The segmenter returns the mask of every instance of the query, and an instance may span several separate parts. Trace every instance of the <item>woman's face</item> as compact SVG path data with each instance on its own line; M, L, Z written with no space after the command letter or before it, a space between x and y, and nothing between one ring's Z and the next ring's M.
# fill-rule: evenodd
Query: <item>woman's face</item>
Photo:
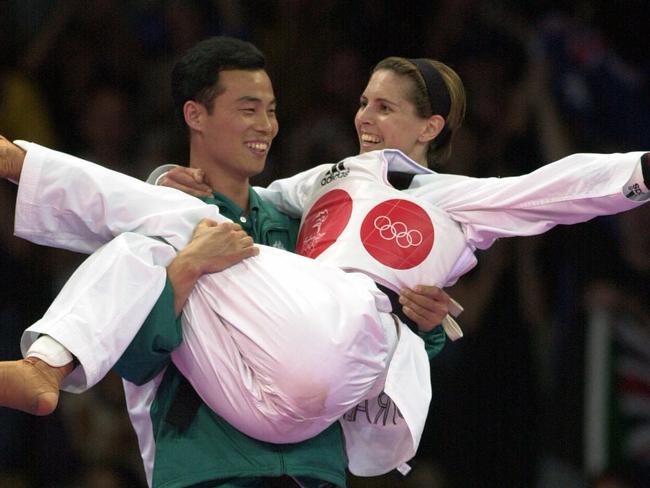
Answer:
M427 140L423 135L427 128L427 119L420 118L416 113L415 105L407 97L412 81L406 77L389 70L381 70L374 72L360 98L360 106L355 117L355 124L360 146L360 153L381 149L399 149L412 159L426 166L426 156Z

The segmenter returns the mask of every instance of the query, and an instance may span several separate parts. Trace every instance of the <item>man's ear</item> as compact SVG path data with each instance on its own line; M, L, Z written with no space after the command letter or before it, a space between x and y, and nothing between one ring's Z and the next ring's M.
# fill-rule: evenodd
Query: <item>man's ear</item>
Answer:
M186 123L190 129L199 131L202 129L202 125L206 112L205 107L201 104L193 100L189 100L185 102L183 108L184 118Z
M419 142L427 143L431 141L437 137L443 129L445 124L445 120L442 116L438 115L434 115L427 119L426 125L419 138Z

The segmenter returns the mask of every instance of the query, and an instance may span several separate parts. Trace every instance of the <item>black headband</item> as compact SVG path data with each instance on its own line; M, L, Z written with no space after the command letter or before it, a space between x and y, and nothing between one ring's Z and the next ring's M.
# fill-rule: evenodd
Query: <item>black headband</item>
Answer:
M440 115L444 117L445 121L445 125L436 139L437 146L441 145L448 139L450 132L447 126L446 120L449 114L451 106L451 101L447 85L438 71L428 59L420 58L415 59L407 59L417 67L424 80L433 115Z
M432 110L432 115L440 115L446 118L449 114L451 103L447 86L442 77L435 67L427 59L421 58L416 59L409 59L418 69L424 80Z

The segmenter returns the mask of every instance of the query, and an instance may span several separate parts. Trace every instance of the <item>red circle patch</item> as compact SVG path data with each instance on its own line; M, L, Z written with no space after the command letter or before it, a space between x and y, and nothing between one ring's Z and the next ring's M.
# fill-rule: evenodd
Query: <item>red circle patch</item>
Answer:
M365 218L360 229L360 237L364 247L372 257L384 265L396 269L410 269L422 263L429 254L432 248L434 240L434 229L430 218L424 209L409 200L393 199L382 202L371 210Z
M336 189L326 193L315 202L304 219L299 233L296 248L298 254L314 259L332 245L338 238L345 228L350 218L352 210L352 199L346 191L340 189Z

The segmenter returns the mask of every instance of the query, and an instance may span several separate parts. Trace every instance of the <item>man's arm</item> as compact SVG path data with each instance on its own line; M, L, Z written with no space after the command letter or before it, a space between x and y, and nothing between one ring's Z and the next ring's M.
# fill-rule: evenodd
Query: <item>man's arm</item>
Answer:
M115 370L125 379L136 384L142 384L150 380L168 364L169 356L182 340L180 316L183 307L199 278L205 274L221 271L247 258L259 254L259 248L255 247L252 240L237 223L219 223L206 219L199 223L190 242L168 265L166 285L157 301L137 334L115 366Z
M167 278L165 286L154 306L140 328L137 333L113 368L121 378L137 385L141 385L151 380L167 366L171 360L170 356L173 351L182 341L182 326L180 318L175 312L175 293L171 282Z

